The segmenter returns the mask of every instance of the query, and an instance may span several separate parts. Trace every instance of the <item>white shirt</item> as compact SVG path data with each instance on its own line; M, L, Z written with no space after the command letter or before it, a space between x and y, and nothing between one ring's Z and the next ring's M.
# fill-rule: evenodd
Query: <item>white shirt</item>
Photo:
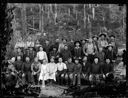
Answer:
M37 56L39 60L47 59L45 60L48 61L48 60L46 52L42 51L38 51L40 52L37 52Z
M57 63L57 70L61 71L65 69L67 69L67 68L66 64L62 62L63 63Z
M57 70L57 64L53 63L48 63L47 66L47 71L50 73L55 73Z

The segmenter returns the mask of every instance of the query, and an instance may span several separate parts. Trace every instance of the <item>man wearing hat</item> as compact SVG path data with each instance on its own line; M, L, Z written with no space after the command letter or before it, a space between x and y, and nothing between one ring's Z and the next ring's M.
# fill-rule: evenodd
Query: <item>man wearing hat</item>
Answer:
M113 47L110 43L107 47L107 49L105 53L105 58L109 58L111 62L115 62L116 58L116 55L113 49Z
M98 36L100 37L98 43L98 47L100 47L104 49L105 49L106 46L107 48L108 44L108 43L106 39L107 35L104 33L102 33Z
M98 36L95 35L91 38L93 39L93 43L94 43L97 49L98 49L98 38L99 40Z
M110 34L109 39L110 37L109 44L112 44L114 52L117 54L118 50L118 46L115 38L115 35L111 35Z

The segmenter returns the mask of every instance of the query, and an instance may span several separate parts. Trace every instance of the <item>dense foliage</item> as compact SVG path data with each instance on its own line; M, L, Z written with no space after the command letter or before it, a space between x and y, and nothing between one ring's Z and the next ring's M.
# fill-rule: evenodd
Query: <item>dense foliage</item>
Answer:
M48 39L52 41L59 37L60 38L64 37L65 38L69 40L72 39L76 40L91 37L89 36L97 35L103 31L106 31L108 35L113 34L115 34L116 38L121 41L125 41L126 27L126 7L124 6L120 6L116 4L30 4L12 3L7 5L9 6L7 7L15 7L15 11L14 9L12 13L14 15L14 19L12 21L13 35L11 36L11 40L8 46L7 51L12 51L13 48L17 41L20 40L26 41L29 37L27 36L31 36L34 41L37 39Z

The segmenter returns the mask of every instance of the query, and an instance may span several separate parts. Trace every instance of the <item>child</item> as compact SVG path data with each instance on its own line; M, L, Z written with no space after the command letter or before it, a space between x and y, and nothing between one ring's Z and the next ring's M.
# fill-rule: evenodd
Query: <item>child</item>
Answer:
M41 70L40 68L41 71L39 77L39 82L41 79L42 83L42 87L45 88L45 82L47 79L47 74L46 76L47 72L47 69L46 71L47 67L47 63L46 59L44 59L42 64L41 65Z
M80 73L81 75L82 66L79 62L79 59L75 59L75 64L74 71L73 75L74 73L73 78L73 85L75 85L76 83L76 79L77 79L77 85L80 86L81 84L81 78ZM76 78L76 77L77 77L77 78Z

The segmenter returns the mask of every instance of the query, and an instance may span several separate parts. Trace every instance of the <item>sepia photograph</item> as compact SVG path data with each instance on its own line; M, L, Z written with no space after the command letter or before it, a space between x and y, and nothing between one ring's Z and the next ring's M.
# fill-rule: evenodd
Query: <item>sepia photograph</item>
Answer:
M81 4L71 4L43 3L7 3L6 5L2 4L3 18L4 22L2 26L3 26L4 30L1 34L1 44L3 48L1 50L2 65L1 66L1 90L3 98L128 98L128 87L126 79L126 60L127 62L126 51L126 5L124 4Z

